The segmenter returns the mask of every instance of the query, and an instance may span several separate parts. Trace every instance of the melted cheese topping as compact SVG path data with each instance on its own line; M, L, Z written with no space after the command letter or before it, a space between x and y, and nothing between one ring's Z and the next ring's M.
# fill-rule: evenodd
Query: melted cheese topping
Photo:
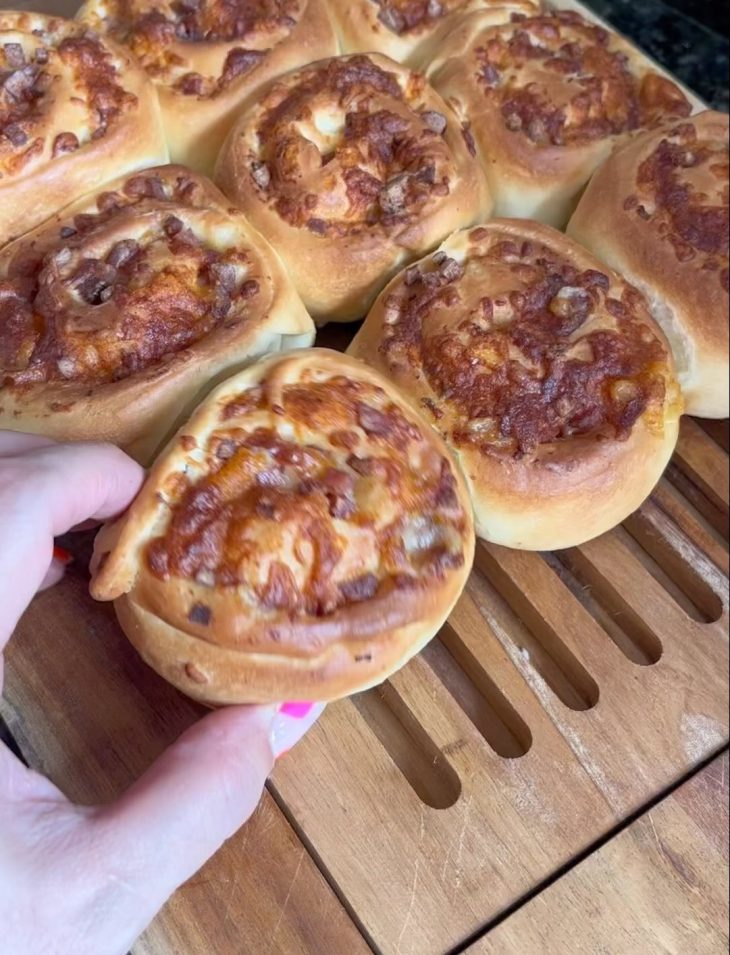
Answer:
M641 416L661 429L665 397L673 385L667 349L652 328L645 303L635 290L594 269L579 270L549 247L530 241L519 242L496 226L473 230L462 262L438 252L426 267L412 266L387 293L382 354L396 377L399 368L416 369L433 393L424 403L438 426L456 446L468 446L486 453L519 458L536 455L541 447L578 438L625 439Z
M101 0L85 10L84 17L96 28L129 47L155 83L173 88L184 96L215 97L237 80L253 71L269 52L289 36L303 14L307 0L165 0L152 4L145 0Z
M624 209L627 214L638 218L664 242L669 242L679 263L691 262L693 267L708 273L708 281L718 281L728 293L729 167L727 128L724 139L710 137L702 133L693 122L687 121L666 129L647 158L639 165L636 175L636 189L624 200Z
M467 518L458 497L452 463L435 449L432 439L402 413L381 388L347 377L333 377L325 381L305 376L297 383L283 386L273 400L265 385L250 388L224 407L220 425L199 449L193 437L183 438L194 451L203 475L191 481L181 473L171 476L162 495L172 500L166 530L147 545L147 563L152 574L160 579L185 578L209 588L238 588L260 612L285 612L291 617L324 617L345 606L381 596L394 589L424 588L463 565ZM207 625L210 609L197 590L188 614L191 623Z
M468 0L366 0L366 2L375 2L379 9L377 19L392 32L401 35L425 32L433 28L445 17L468 5Z
M677 86L654 71L638 76L620 44L608 31L585 20L577 13L562 11L528 18L515 14L510 25L488 28L479 37L473 53L476 67L476 81L488 101L500 114L506 129L538 147L551 146L576 146L618 135L650 125L666 115L688 116L692 108Z
M258 149L247 157L253 189L286 221L321 235L359 233L377 226L387 230L398 229L421 214L428 206L449 196L456 173L454 158L443 136L453 118L429 107L429 90L422 76L404 71L396 73L383 70L365 55L323 61L276 82L252 118Z
M243 244L229 217L221 212L214 220L210 209L199 207L196 177L158 171L130 177L117 191L99 194L93 210L59 221L31 242L8 246L0 256L0 369L5 385L20 386L33 382L64 381L95 383L120 380L149 367L190 346L219 327L244 322L266 305L258 256Z
M136 108L138 99L124 88L123 75L126 65L96 36L79 24L32 14L0 14L0 180L25 174L34 167L80 149L104 137L120 116Z

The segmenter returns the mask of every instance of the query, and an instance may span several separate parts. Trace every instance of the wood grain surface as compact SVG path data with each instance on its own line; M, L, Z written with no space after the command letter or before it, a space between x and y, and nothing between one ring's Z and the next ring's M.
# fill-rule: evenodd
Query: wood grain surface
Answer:
M523 955L534 952L543 955L583 955L587 953L623 955L720 955L728 950L728 756L727 751L646 814L468 949L468 955Z

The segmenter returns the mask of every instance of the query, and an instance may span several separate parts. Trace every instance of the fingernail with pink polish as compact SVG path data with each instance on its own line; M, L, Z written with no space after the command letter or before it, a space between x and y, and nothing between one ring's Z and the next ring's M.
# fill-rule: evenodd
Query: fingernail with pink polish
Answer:
M279 757L294 746L314 723L322 712L326 704L309 702L291 701L280 705L273 719L270 732L270 742L272 751L275 758Z
M308 715L314 704L310 702L293 701L281 704L279 708L279 712L297 719L305 718Z

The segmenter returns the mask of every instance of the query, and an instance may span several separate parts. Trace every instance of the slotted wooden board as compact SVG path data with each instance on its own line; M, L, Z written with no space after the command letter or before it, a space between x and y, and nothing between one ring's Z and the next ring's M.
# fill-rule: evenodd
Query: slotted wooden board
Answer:
M670 795L466 950L469 955L584 955L589 952L622 955L662 952L714 955L728 951L728 754L727 749Z
M257 816L173 899L135 949L139 953L365 951L358 927L374 947L386 953L437 953L455 946L727 741L728 589L723 531L728 511L727 452L693 420L685 420L675 461L652 499L623 527L561 556L520 553L481 544L469 586L439 638L382 688L329 707L317 728L278 766ZM200 712L143 666L121 635L108 607L95 605L87 595L83 552L76 570L62 585L35 600L9 647L4 715L27 756L76 799L88 801L111 798Z
M331 710L320 728L303 742L294 760L279 766L272 787L379 949L403 955L442 952L459 942L727 741L727 579L706 552L719 558L721 517L715 529L683 500L684 530L661 507L662 494L675 500L671 477L626 526L559 557L516 552L480 544L471 582L440 638L382 689ZM678 473L704 481L727 513L725 453L692 421L687 420L675 462Z
M279 764L255 817L201 872L177 893L135 947L135 955L262 953L358 954L372 948L395 955L439 954L459 945L626 817L728 742L728 424L686 421L675 458L652 498L622 527L582 547L557 555L528 554L480 544L470 584L438 639L381 688L329 707L310 735ZM90 601L85 570L90 538L75 537L76 565L61 585L35 599L8 648L2 714L29 761L80 802L107 800L117 794L202 712L144 667L121 634L109 607ZM344 348L352 330L326 329L323 343Z

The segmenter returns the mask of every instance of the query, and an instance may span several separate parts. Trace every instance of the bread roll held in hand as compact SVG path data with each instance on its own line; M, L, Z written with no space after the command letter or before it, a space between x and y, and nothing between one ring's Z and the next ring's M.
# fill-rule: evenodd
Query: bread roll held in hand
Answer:
M469 16L450 35L427 71L431 82L464 121L469 121L495 202L495 215L533 218L555 226L564 226L591 174L613 149L631 134L668 116L688 116L692 107L678 86L658 71L638 50L616 35L570 11L559 11L527 18L516 16L510 24L495 24L495 15L487 11Z
M387 55L398 62L417 68L425 68L438 53L440 46L452 30L471 12L487 10L494 13L494 22L507 22L514 11L529 14L539 12L540 0L328 0L328 6L339 35L342 53L377 52Z
M358 55L321 61L276 81L260 101L241 116L220 155L215 176L222 188L278 250L306 305L317 321L347 321L362 317L382 286L401 265L437 244L450 231L489 215L491 204L486 183L457 119L422 77L379 55Z
M312 344L315 329L274 252L209 181L178 166L161 166L112 183L102 191L84 199L0 251L0 428L41 433L56 439L111 440L144 464L215 380L242 367L254 357L283 348Z
M312 349L268 358L223 383L198 409L155 464L144 487L126 515L101 531L96 541L91 592L99 600L114 600L118 618L129 639L155 670L187 694L208 703L275 702L283 699L330 700L375 685L401 666L438 631L463 588L471 566L474 537L469 497L459 471L440 437L385 379L361 363L333 351Z
M0 10L0 247L87 192L124 173L168 159L156 97L142 70L127 52L89 32L83 25L57 17Z
M577 545L617 525L642 503L658 480L676 445L681 402L669 348L641 295L582 248L550 227L522 220L494 220L486 225L454 234L433 254L400 273L383 291L351 345L350 353L371 363L424 410L458 456L471 492L478 536L517 549L549 550Z
M670 123L640 136L610 158L591 180L568 226L568 232L645 293L654 316L664 330L672 347L687 412L701 417L722 418L729 416L728 371L728 188L728 116L708 110L685 120Z
M173 160L209 175L236 110L253 99L272 78L314 60L337 53L337 40L323 0L126 0L86 0L77 16L95 30L125 44L139 60L158 91L165 130Z

